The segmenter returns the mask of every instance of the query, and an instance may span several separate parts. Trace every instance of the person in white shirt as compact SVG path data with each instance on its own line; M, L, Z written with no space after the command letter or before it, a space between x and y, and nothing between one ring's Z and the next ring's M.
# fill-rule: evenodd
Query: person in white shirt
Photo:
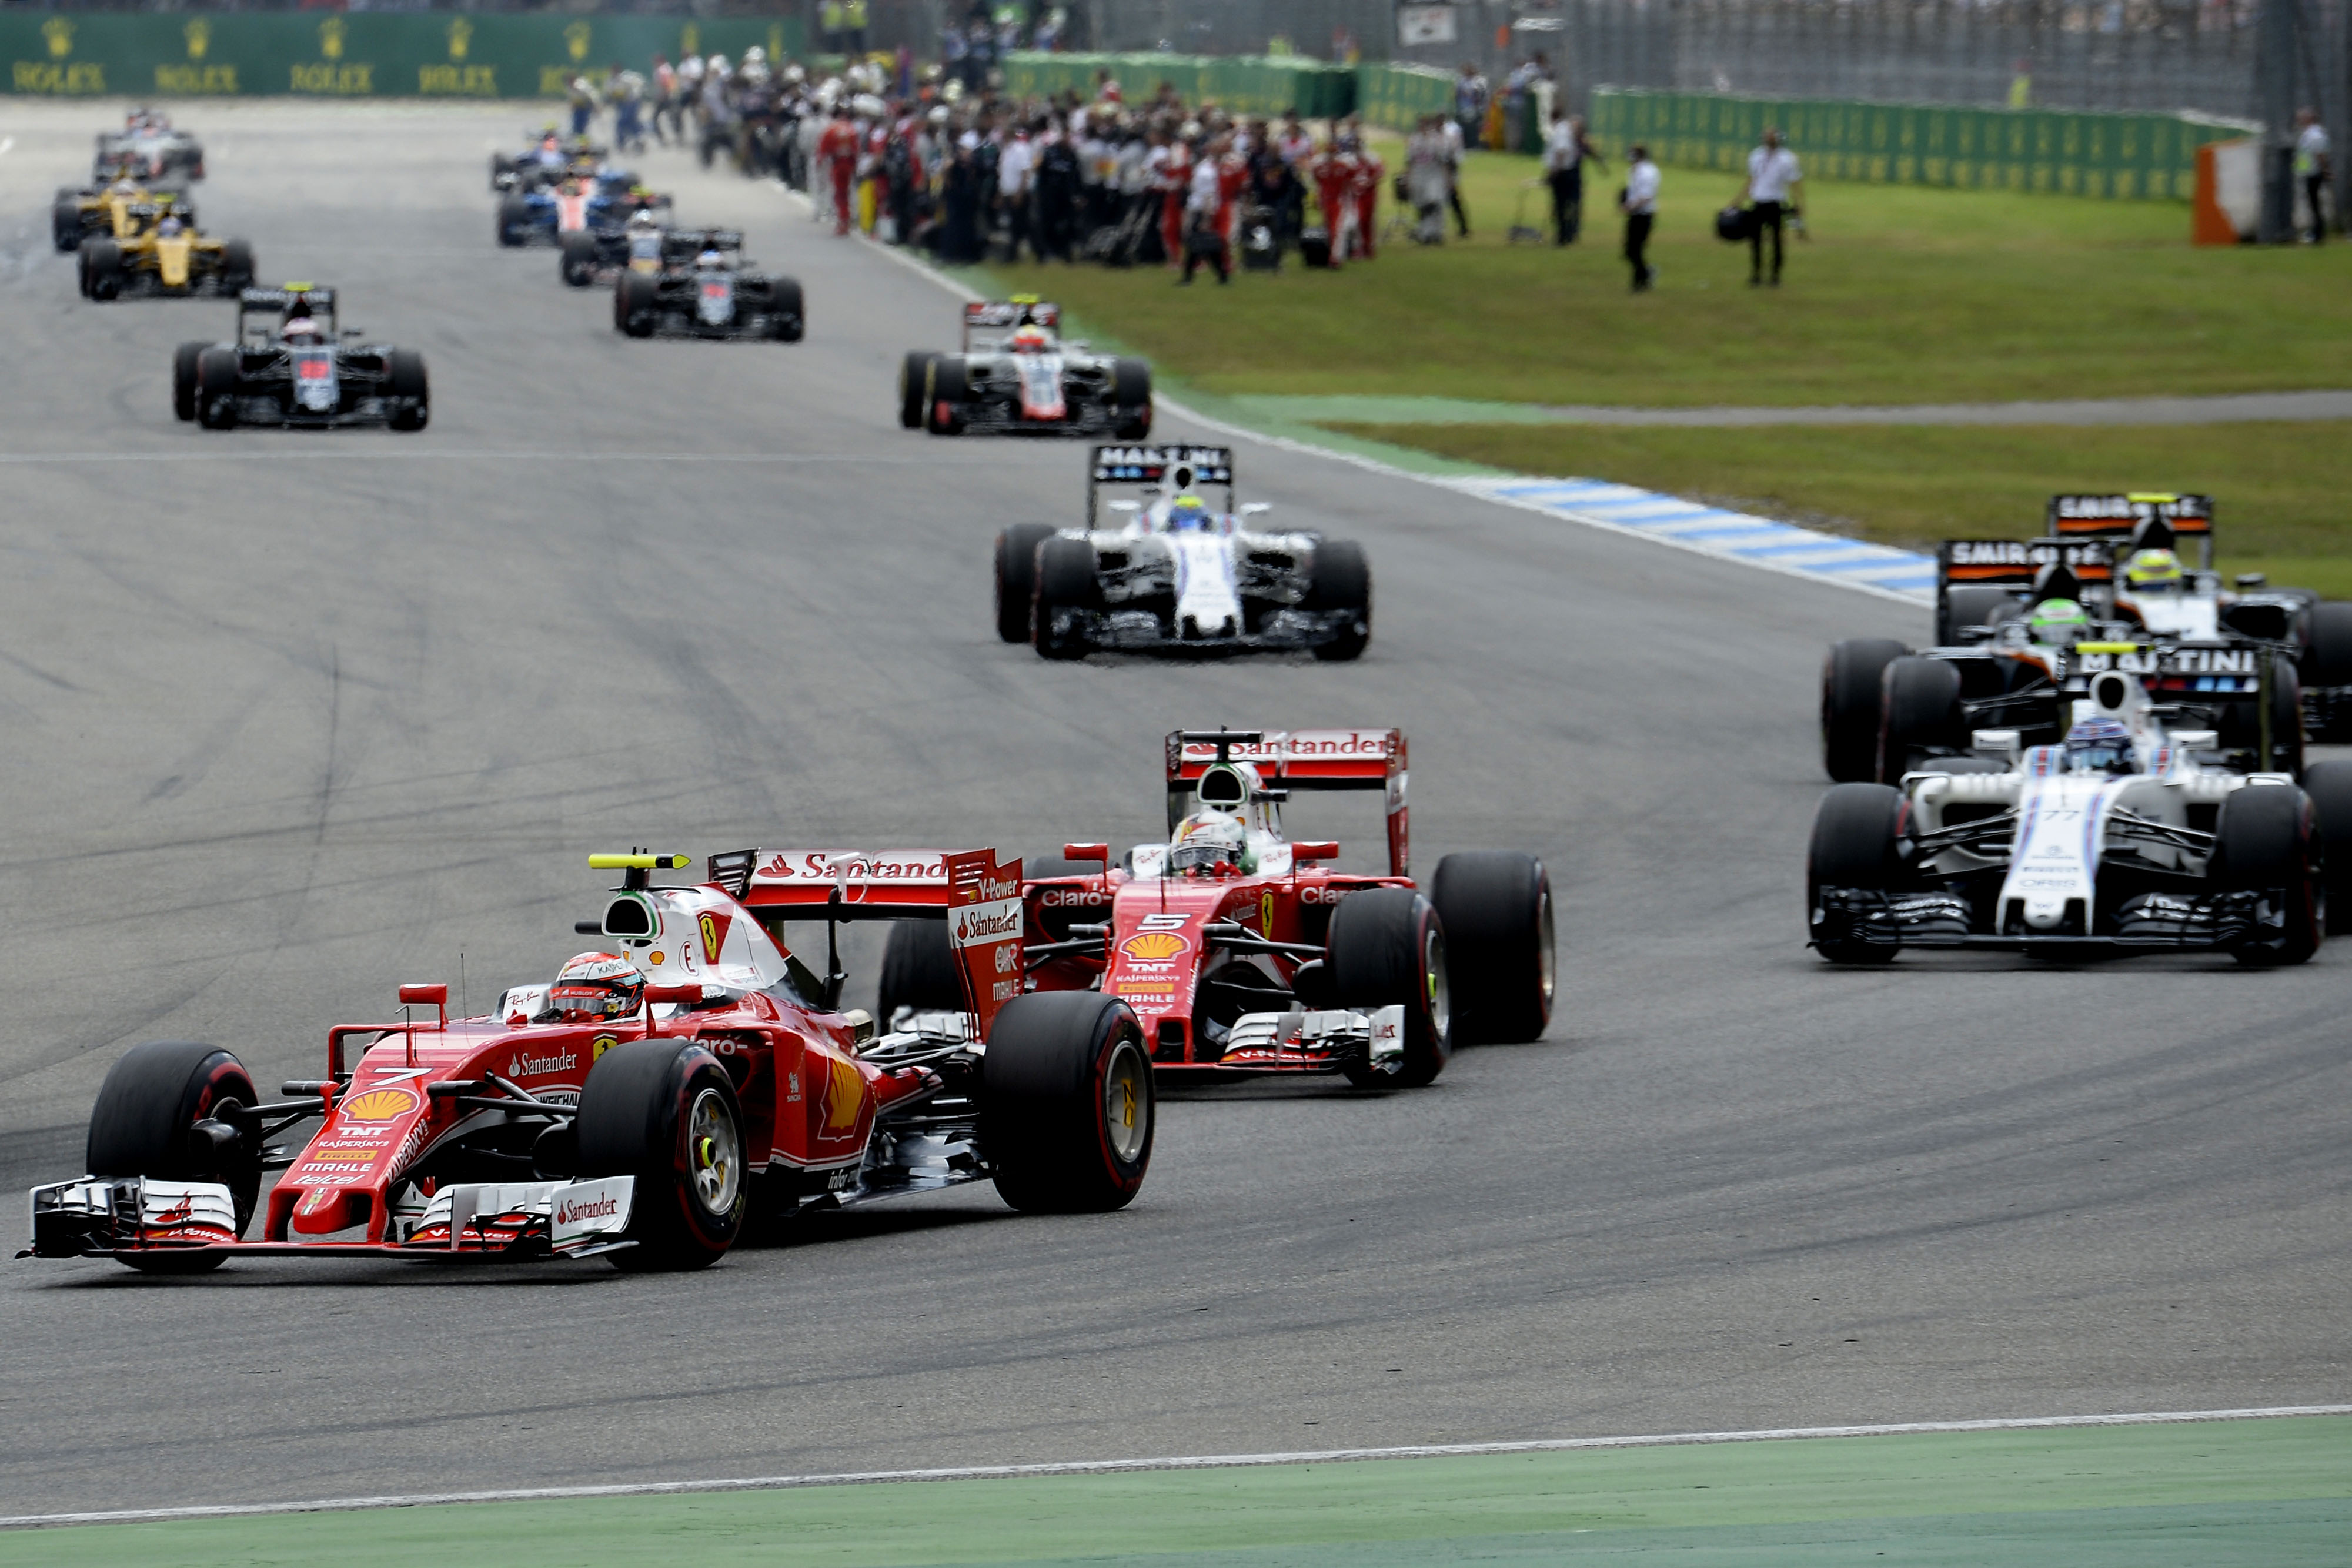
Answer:
M1654 280L1655 271L1646 261L1646 247L1654 222L1660 182L1659 169L1650 159L1646 147L1636 143L1631 150L1627 182L1619 204L1626 216L1624 254L1633 269L1632 287L1633 292L1648 291Z
M1588 161L1605 171L1605 162L1587 139L1582 118L1570 116L1564 106L1556 108L1547 131L1543 167L1551 193L1556 246L1564 246L1577 239L1580 225L1583 167Z
M1762 284L1762 250L1764 232L1769 228L1772 242L1770 284L1779 287L1783 265L1783 216L1801 214L1801 173L1796 155L1782 145L1778 128L1766 128L1761 145L1751 151L1748 160L1748 176L1741 199L1753 204L1753 218L1748 230L1751 251L1751 287Z
M1017 262L1022 243L1026 237L1041 263L1045 258L1042 249L1038 248L1030 221L1030 191L1036 155L1026 127L1019 127L1002 151L997 168L998 194L1007 221L1008 241L1007 262Z
M2324 244L2326 216L2324 198L2332 174L2330 137L2315 111L2307 108L2299 110L2296 115L2297 133L2294 147L2294 171L2303 186L2311 214L2312 225L2306 243Z
M1230 283L1231 270L1216 225L1223 201L1219 159L1231 145L1223 138L1202 149L1192 163L1186 205L1186 228L1180 285L1190 285L1198 264L1206 259L1216 272L1220 285Z
M1460 172L1464 159L1465 148L1462 128L1459 122L1449 117L1444 120L1442 128L1447 144L1450 175L1447 201L1452 214L1456 224L1459 237L1468 238L1470 227L1461 195Z

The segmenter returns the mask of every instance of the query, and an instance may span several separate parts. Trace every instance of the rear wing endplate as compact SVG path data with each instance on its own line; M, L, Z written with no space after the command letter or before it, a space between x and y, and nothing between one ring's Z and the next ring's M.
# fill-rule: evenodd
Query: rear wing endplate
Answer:
M1089 528L1097 526L1099 493L1106 488L1178 492L1221 486L1224 492L1223 511L1232 512L1234 500L1234 462L1230 447L1172 445L1106 445L1094 447L1089 468L1087 513Z
M1270 785L1292 790L1379 790L1383 791L1391 876L1410 873L1407 743L1400 729L1311 729L1256 732L1171 732L1164 744L1171 832L1185 812L1193 783L1221 756L1255 765Z
M2176 549L2178 540L2193 538L2200 542L2200 569L2211 570L2214 506L2213 497L2204 495L2152 492L2107 495L2060 495L2052 497L2044 513L2048 537L2068 538L2105 538L2116 542L2120 554L2142 549Z

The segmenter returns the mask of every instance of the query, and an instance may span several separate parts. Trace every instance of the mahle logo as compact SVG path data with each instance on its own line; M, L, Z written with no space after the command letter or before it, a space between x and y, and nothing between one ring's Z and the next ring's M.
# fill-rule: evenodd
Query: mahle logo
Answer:
M203 61L208 51L210 32L209 22L200 16L186 23L184 29L188 58L193 61Z

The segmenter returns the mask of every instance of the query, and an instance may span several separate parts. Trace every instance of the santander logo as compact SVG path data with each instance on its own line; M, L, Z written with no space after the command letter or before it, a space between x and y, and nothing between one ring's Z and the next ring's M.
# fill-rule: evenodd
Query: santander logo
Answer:
M580 1199L567 1199L559 1203L554 1218L556 1224L568 1226L593 1219L612 1218L620 1211L617 1198L608 1195L600 1196Z

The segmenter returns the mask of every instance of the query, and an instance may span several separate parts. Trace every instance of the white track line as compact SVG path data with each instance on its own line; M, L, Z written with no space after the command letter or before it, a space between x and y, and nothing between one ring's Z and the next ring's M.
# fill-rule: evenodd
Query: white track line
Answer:
M0 1529L160 1521L489 1502L696 1494L914 1482L1050 1478L1416 1458L1639 1448L1784 1440L2118 1427L2352 1415L2352 1404L2321 1406L1931 1422L1245 1454L1193 1456L688 1480L684 1481L406 1494L265 1503L211 1505L0 1517Z
M1607 486L1616 493L1607 510L1629 505L1693 516L1701 513L1773 536L1764 542L1783 549L1790 544L1817 542L1824 548L1843 546L1884 564L1872 574L1900 577L1922 585L1904 590L1858 579L1851 573L1867 563L1848 558L1811 568L1801 562L1764 559L1736 548L1693 539L1610 518L1592 507L1563 499L1507 494L1513 489L1560 491L1600 488L1598 481L1514 476L1451 477L1417 472L1357 454L1263 433L1203 414L1175 399L1160 397L1157 404L1180 417L1213 431L1296 453L1343 462L1382 476L1436 486L1504 506L1789 577L1835 586L1916 607L1933 599L1934 559L1846 537L1822 534L1770 520L1725 512L1671 496L1623 486ZM851 236L968 303L985 298L898 247L873 241L853 232ZM810 211L808 198L777 183L776 188Z

